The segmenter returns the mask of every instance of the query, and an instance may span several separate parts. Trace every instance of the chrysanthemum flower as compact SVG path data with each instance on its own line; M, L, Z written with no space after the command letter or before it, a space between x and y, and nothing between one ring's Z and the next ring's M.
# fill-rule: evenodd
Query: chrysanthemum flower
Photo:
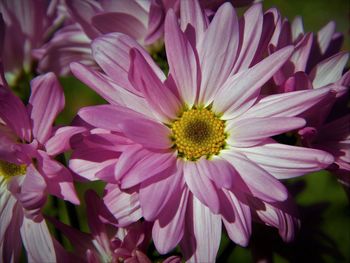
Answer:
M318 89L324 87L328 87L333 90L334 96L322 102L322 108L317 105L305 114L307 118L307 126L298 132L302 137L303 145L328 151L335 157L335 165L332 170L343 184L350 188L350 159L349 144L350 133L349 110L346 106L350 83L350 71L345 71L349 56L348 52L340 51L343 38L342 34L335 31L335 24L332 20L315 35L304 32L302 21L300 17L295 18L291 24L285 19L282 24L281 17L277 12L275 14L277 22L277 26L272 39L270 49L275 51L289 44L295 44L296 48L285 66L274 75L275 90L282 92L288 92L297 90Z
M240 27L233 8L229 3L220 7L209 25L196 1L187 9L183 7L181 24L185 34L179 27L177 17L172 10L168 12L165 22L165 44L170 71L167 78L138 44L127 36L119 34L109 34L96 39L92 44L94 58L107 75L75 63L71 66L74 74L108 100L112 104L84 108L79 111L79 117L96 128L93 137L87 140L87 145L100 149L99 153L76 150L70 162L70 167L80 175L92 179L103 179L109 183L104 201L111 211L124 225L143 217L148 221L154 221L152 233L155 246L160 253L166 253L180 243L186 258L198 261L214 261L220 242L222 222L232 240L241 245L247 245L251 231L251 210L269 210L274 204L286 201L288 194L284 186L276 179L286 179L324 168L333 163L333 157L328 153L318 150L280 144L272 140L272 136L304 127L305 121L297 116L329 95L329 88L269 96L261 99L259 93L262 86L282 67L295 49L291 46L285 47L254 65L255 53L258 49L262 32L262 15L261 5L255 5L247 11L244 17L244 26ZM270 225L278 225L278 213L265 213L265 223L270 217ZM90 160L98 160L101 165L92 171ZM252 199L261 200L259 207L252 206ZM270 211L280 211L277 206ZM183 1L184 6L190 1Z
M2 262L16 261L20 255L21 246L21 237L27 253L29 261L42 262L56 262L55 249L56 244L51 238L50 234L41 214L41 209L45 203L48 193L76 204L80 204L74 189L71 173L61 164L54 160L54 156L67 148L69 144L69 137L76 132L82 132L82 128L60 128L54 133L52 125L57 115L64 107L64 95L55 74L50 73L36 78L31 81L32 93L26 108L19 98L15 96L7 86L3 77L0 86L0 223L0 258Z

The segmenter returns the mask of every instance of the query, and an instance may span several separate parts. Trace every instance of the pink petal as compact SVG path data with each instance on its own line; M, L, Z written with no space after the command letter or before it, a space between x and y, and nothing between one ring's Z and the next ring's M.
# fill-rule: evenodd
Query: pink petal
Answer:
M74 186L72 176L68 169L66 168L60 163L51 159L45 152L39 151L40 158L38 158L39 167L42 171L47 183L47 189L49 193L58 197L65 200L69 201L74 204L81 204L77 196Z
M111 104L119 105L130 108L136 111L144 114L152 118L154 117L153 113L149 108L147 104L145 99L137 95L118 85L112 80L107 76L101 73L83 65L78 63L71 63L71 69L74 75L88 86L95 91L106 100Z
M182 238L184 233L185 217L189 192L186 187L182 192L181 199L176 206L172 206L172 209L174 209L175 213L170 221L166 220L168 224L163 225L162 222L163 218L167 218L169 216L166 214L161 214L159 220L155 220L152 231L152 235L155 246L157 250L160 254L165 254L172 250L179 243Z
M147 35L145 39L145 45L149 45L155 42L163 35L164 27L164 23L165 11L163 7L161 2L153 1L152 0L151 4L148 17L148 24Z
M292 32L292 36L293 42L297 40L300 36L304 35L304 29L303 24L302 17L298 16L294 18L291 25Z
M53 73L49 73L37 77L31 81L31 90L32 90L28 106L33 124L33 135L40 143L44 144L48 139L51 135L52 126L57 115L63 110L65 102L64 97L63 91L56 77Z
M121 188L128 188L136 185L158 174L160 174L170 167L175 164L175 159L173 153L158 153L150 152L144 149L133 151L122 154L115 168L115 175L117 180L120 180ZM134 153L133 155L129 153Z
M219 204L219 199L217 194L217 190L213 182L204 174L200 174L197 163L190 161L185 161L184 164L184 176L186 183L190 190L194 195L196 197L205 205L209 207L212 212L216 214L219 212L220 202Z
M186 215L186 226L187 228L183 238L180 244L182 251L187 262L215 262L221 239L222 228L221 217L212 213L212 212L197 199L192 195L189 204L188 211Z
M200 175L201 176L205 175L206 176L212 180L218 188L230 188L232 184L234 177L237 176L237 172L233 169L232 165L230 164L219 156L215 156L208 160L203 158L197 161L197 165L198 171Z
M143 40L146 34L146 28L144 24L140 21L138 17L123 13L124 12L108 12L106 13L99 14L92 17L92 25L98 29L98 30L104 34L115 32L119 32L128 35L137 40Z
M317 42L319 45L319 49L320 47L321 54L324 54L328 48L331 42L333 36L335 32L336 25L334 21L330 21L327 25L322 28L317 34Z
M287 93L268 96L262 99L255 105L246 112L245 111L244 117L290 117L297 116L321 101L330 96L330 89L326 88L321 89L291 92Z
M248 69L254 57L258 47L262 31L263 25L263 21L262 6L260 3L251 6L245 13L243 17L240 21L240 30L243 31L242 33L240 46L239 55L236 61L232 72L236 73L237 72Z
M109 243L105 226L101 220L100 220L99 216L102 205L103 207L103 203L102 201L97 194L97 193L90 189L86 191L85 196L85 201L88 207L87 208L87 217L89 228L91 232L91 233L94 237L99 243L103 244L103 240L105 243Z
M18 262L21 253L22 247L21 237L20 232L20 228L22 224L23 220L23 209L17 201L12 208L11 206L11 213L9 213L10 219L10 224L3 228L6 232L4 237L0 236L0 260L3 260L3 262ZM0 232L2 232L3 225L1 224ZM2 224L6 222L1 221ZM1 220L4 218L1 216Z
M222 154L222 157L232 164L246 184L252 195L265 201L283 201L287 198L288 194L286 189L282 184L266 171L256 164L250 160L246 158L243 154L237 153L232 150Z
M104 169L112 164L115 164L120 154L115 152L109 151L103 149L93 148L80 148L75 150L72 155L69 162L69 168L78 175L91 181L98 180L97 173Z
M143 115L132 110L121 106L107 105L102 105L100 106L92 106L81 109L78 114L81 118L90 124L104 129L123 132L125 136L147 148L154 149L171 149L171 141L169 137L170 131L166 126L152 120Z
M27 167L27 172L24 179L19 197L19 199L23 207L28 210L32 210L31 214L35 217L46 201L46 195L47 195L45 191L47 187L45 180L42 176L36 169L32 164Z
M66 126L68 127L62 127L56 130L54 135L47 141L45 145L46 151L49 155L54 156L64 152L70 149L71 149L70 142L70 138L75 135L81 133L87 129L83 127L77 127L69 126L71 127Z
M6 124L10 129L14 131L17 136L29 142L31 141L31 127L26 109L21 100L16 96L12 92L7 86L0 85L0 117Z
M273 117L261 118L251 118L239 119L232 122L234 123L230 123L230 127L228 130L230 136L228 141L232 146L239 147L249 147L260 143L269 137L300 128L304 127L306 123L305 119L294 117Z
M70 70L69 65L71 62L78 61L86 65L97 67L93 59L91 49L90 47L91 41L81 29L81 27L77 24L73 24L62 27L64 28L58 30L50 41L38 49L33 50L33 55L38 61L38 72L43 73L51 71L60 76L70 74Z
M150 107L152 107L160 116L161 120L169 120L175 119L179 112L181 107L180 103L176 96L172 93L170 89L163 85L142 55L137 49L132 49L130 53L131 60L131 64L129 72L129 79L136 89L142 92Z
M180 3L180 19L181 29L184 33L187 27L192 27L194 30L196 42L198 43L201 38L208 27L206 19L204 14L198 1L197 0L191 1L181 0Z
M222 194L220 194L220 199L222 206L222 219L230 239L241 246L247 246L249 241L250 236L252 231L252 222L250 208L247 204L247 200L241 195L239 200L235 194L228 190L223 190Z
M293 240L299 227L300 227L300 222L296 215L295 211L296 209L294 204L289 199L287 202L279 203L274 204L264 203L264 209L260 209L256 210L256 212L260 219L268 225L278 228L280 235L285 242L289 242Z
M335 82L341 79L343 71L347 63L349 57L349 53L341 52L317 64L310 74L314 88L319 88Z
M197 65L197 60L195 52L184 34L180 29L177 21L177 17L172 9L167 14L165 21L165 34L164 39L167 52L167 58L169 65L169 71L175 82L179 93L183 102L187 103L191 107L195 103L197 94L199 69Z
M132 38L126 35L119 33L109 33L111 34L104 35L98 38L93 41L91 46L93 51L94 58L99 65L108 76L115 81L116 84L137 94L137 90L132 87L128 80L128 73L130 65L129 53L132 48L136 48L140 51L159 79L163 81L165 78L164 74L155 63L148 53Z
M43 219L41 222L37 223L31 220L24 217L23 222L21 229L22 240L27 253L28 261L31 262L56 262L56 255L52 239L45 221Z
M247 148L242 148L240 149L248 158L278 179L287 179L323 169L333 163L334 159L330 154L319 150L273 143L269 143L264 145Z
M78 0L76 1L66 1L65 3L67 7L67 10L74 20L77 21L87 35L92 39L93 39L99 35L99 32L92 26L91 21L92 17L99 12L102 12L103 10L99 3L95 1L89 0Z
M173 199L175 195L180 195L180 190L183 184L182 175L182 170L178 168L174 171L174 167L169 171L167 170L161 174L165 174L160 178L152 178L148 180L141 183L140 190L140 202L141 204L143 217L148 221L154 221L159 214L169 205L168 203Z
M129 190L131 191L121 191L118 185L108 184L106 187L106 192L103 198L105 205L118 221L119 225L123 227L135 222L142 217L142 212L140 206L138 193L135 191Z
M290 59L290 60L294 65L294 72L302 71L306 71L306 69L312 46L313 40L313 34L309 33L305 35L305 36L298 44Z
M4 239L6 231L10 224L12 219L12 217L16 217L17 215L13 213L17 201L7 189L7 185L6 185L3 180L0 185L0 189L1 193L0 198L0 220L1 224L0 231L0 241L1 243Z
M204 104L206 106L210 104L216 92L222 85L230 74L236 58L239 43L238 36L239 27L237 17L231 4L225 3L218 10L200 42L197 45L202 74L202 78L199 97L199 102Z
M281 92L284 93L301 90L311 90L312 88L312 84L310 80L308 75L304 72L300 71L298 72L297 72L292 76L287 79L283 85L282 88Z
M228 118L239 115L242 112L248 109L253 104L257 97L263 84L270 79L275 72L284 64L291 54L294 48L289 46L280 50L269 56L259 63L246 71L242 71L239 73L228 78L214 98L213 105L214 111L224 113L223 118Z

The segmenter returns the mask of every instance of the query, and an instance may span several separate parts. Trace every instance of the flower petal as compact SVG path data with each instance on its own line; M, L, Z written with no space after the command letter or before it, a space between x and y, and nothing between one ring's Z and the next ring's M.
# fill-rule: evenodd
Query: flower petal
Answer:
M187 103L191 107L195 103L197 94L198 83L199 75L196 55L189 41L179 27L177 18L172 8L167 14L165 21L165 45L167 52L167 58L169 66L169 71L175 82L179 93L183 102Z
M40 143L44 144L48 139L51 135L52 126L57 115L63 110L65 102L63 91L60 85L56 76L52 73L48 73L37 77L31 81L31 90L32 90L28 106L30 113L31 118L33 122L33 137L37 139Z
M0 85L0 117L7 125L11 129L15 132L17 136L29 142L31 141L31 127L27 112L25 107L21 100L16 96L13 93L7 86Z
M251 6L245 13L243 17L240 21L240 27L243 32L241 38L243 38L242 43L240 43L240 49L238 53L239 55L236 61L232 71L234 73L244 70L248 69L256 53L258 48L263 26L263 20L262 5L259 3Z
M112 164L115 164L120 154L115 152L97 148L82 147L75 150L72 155L69 161L69 168L75 173L82 177L92 181L98 180L97 174L102 170Z
M181 29L184 33L185 32L187 27L189 26L193 28L196 36L196 42L198 42L201 38L208 26L207 24L208 24L204 14L198 1L196 0L193 1L181 0L180 5L180 19Z
M73 180L72 176L68 169L60 163L51 159L44 151L38 151L40 157L38 159L39 167L42 171L47 183L47 189L49 193L58 197L65 200L69 201L74 204L79 205L80 203L76 192L74 187Z
M182 187L183 182L182 177L182 170L177 168L174 172L174 167L171 168L163 172L161 178L157 178L153 177L141 183L140 188L140 193L139 193L142 210L143 217L148 221L154 221L156 218L163 210L168 204L174 195L178 195L181 193L179 191Z
M70 149L71 149L70 142L70 138L75 135L81 133L87 129L83 127L66 126L68 127L62 127L56 130L54 135L46 142L45 147L46 151L49 155L54 156L64 152Z
M219 196L222 206L222 219L228 234L231 240L238 244L242 246L247 246L249 241L250 236L252 231L252 222L250 208L247 204L247 200L241 195L239 199L237 196L229 190L223 189Z
M181 190L181 199L175 204L171 206L174 211L176 211L172 218L170 220L166 219L165 220L162 218L167 218L169 214L165 213L161 214L159 219L155 221L152 230L152 236L155 246L157 250L160 254L165 254L172 250L179 243L182 238L184 233L185 217L187 205L188 200L189 192L187 188ZM163 220L167 222L166 224L161 223Z
M200 43L197 42L197 46L202 75L199 97L199 103L202 103L206 106L210 104L216 92L222 85L230 74L235 61L239 44L239 36L238 38L239 27L237 17L231 4L227 3L222 5L216 13L208 28L205 32L205 34Z
M261 118L246 118L231 122L228 131L230 135L228 141L232 146L239 147L249 147L257 144L272 136L284 133L285 132L304 127L306 123L305 119L294 117L273 117Z
M24 217L23 222L21 229L22 240L27 253L28 261L31 262L56 262L56 255L52 239L45 221L43 220L38 223Z
M275 143L266 144L248 148L242 148L240 149L248 158L278 179L287 179L323 169L333 163L334 159L330 154L320 150L286 145Z
M100 128L115 131L123 132L125 136L149 149L171 149L170 131L166 126L152 120L146 116L124 107L113 105L102 105L100 106L92 106L81 109L78 114L81 118L90 124Z
M144 149L140 149L138 146L138 149L134 149L134 148L129 151L125 151L120 157L118 162L115 168L115 173L116 179L120 181L121 187L123 189L132 187L158 174L162 173L171 166L175 164L175 160L173 153L158 153L150 152Z
M32 164L27 167L27 172L24 179L22 184L21 191L18 197L22 205L28 212L27 216L31 216L31 218L36 218L42 207L46 201L47 195L45 191L47 187L46 183L44 179L41 175Z
M179 111L180 111L181 105L178 99L159 79L156 75L140 52L136 49L131 49L130 54L131 60L131 64L129 72L129 79L136 89L142 92L143 95L148 102L149 106L153 108L160 116L162 120L169 120L175 119Z
M135 222L142 217L142 212L140 206L139 200L139 196L137 192L132 190L126 191L121 190L118 185L108 184L106 188L105 196L103 198L105 205L114 216L118 220L119 226L123 227Z
M201 176L205 175L206 176L212 180L218 188L230 188L234 179L235 176L237 176L237 172L233 169L232 165L230 164L219 156L214 156L209 160L202 158L199 160L197 162L198 171L200 175Z
M246 111L255 101L263 84L270 79L277 70L284 64L291 54L294 48L289 46L280 50L269 56L251 68L245 71L241 71L241 72L228 78L214 98L213 105L213 110L220 113L224 113L223 118L228 118L239 115L242 112Z
M112 80L107 76L102 73L85 66L79 63L71 63L71 69L74 75L84 83L96 92L111 104L124 106L132 109L136 111L144 114L152 118L154 117L153 113L149 108L144 98L137 95L118 85Z
M106 13L99 14L92 17L92 25L95 27L101 32L105 34L113 32L119 32L128 35L137 40L141 40L142 41L146 34L146 28L144 24L138 19L140 18L121 12L108 12Z
M330 89L326 88L322 88L322 89L298 91L268 96L262 99L245 113L243 117L290 117L297 116L319 102L332 95Z
M132 38L126 35L119 33L110 33L97 38L93 41L91 45L93 53L94 58L99 65L108 76L115 81L116 84L137 94L137 90L134 89L128 80L128 73L130 65L129 53L132 48L135 48L139 50L160 80L165 80L165 76L164 74L155 63L148 53Z
M186 183L191 191L204 205L208 206L213 213L218 214L220 206L219 199L217 194L217 190L214 184L206 175L199 172L198 165L194 162L190 161L186 161L184 164L184 176Z
M313 86L315 88L319 88L333 83L341 79L343 71L346 65L349 58L349 54L344 52L341 52L323 61L316 65L316 67L311 71L310 76L312 80Z
M269 201L273 202L278 201L283 201L287 199L288 194L286 189L282 183L281 183L266 171L256 164L250 160L246 158L243 154L237 153L232 150L222 153L222 157L232 164L246 184L252 195L265 201Z
M191 195L190 198L186 216L186 231L180 245L185 258L186 262L215 262L221 239L222 228L221 217L212 213L211 210L201 203L198 199Z
M66 6L67 6L67 10L74 20L77 21L87 35L92 39L93 39L99 35L99 32L93 26L91 23L91 18L96 14L103 11L103 10L101 6L98 2L90 0L79 0L75 1L69 1L65 2Z

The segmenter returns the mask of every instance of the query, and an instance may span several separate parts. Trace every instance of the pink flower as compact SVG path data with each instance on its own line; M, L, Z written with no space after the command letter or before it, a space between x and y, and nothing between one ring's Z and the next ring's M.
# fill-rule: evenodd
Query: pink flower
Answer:
M5 28L1 28L1 41L5 41L0 45L1 50L6 50L2 54L2 59L5 70L7 80L10 84L14 84L18 76L24 72L31 72L33 70L33 63L34 59L32 55L32 50L43 45L48 36L59 21L56 11L56 1L17 0L13 1L0 1L0 12L5 24Z
M42 217L41 210L46 201L47 195L51 194L79 205L79 200L75 192L71 174L66 167L54 160L55 155L62 152L69 147L69 138L73 134L84 129L74 127L68 128L64 127L54 131L52 125L57 115L64 108L64 95L55 74L49 73L32 80L31 84L32 92L27 107L10 91L3 77L0 89L0 183L1 187L0 208L1 227L0 236L1 258L7 263L11 258L16 259L20 255L21 243L21 238L26 249L29 261L44 262L55 261L55 243L51 238L45 222Z
M145 255L145 253L150 242L150 224L146 222L139 222L124 228L118 228L113 225L115 219L112 218L112 222L106 221L106 216L110 218L103 202L94 191L88 190L85 195L85 199L87 207L87 216L89 228L92 233L88 234L79 231L51 218L55 226L65 234L74 246L74 255L72 259L90 262L133 262L148 263L152 261ZM177 257L171 257L164 262L178 263L181 260Z
M339 52L343 39L342 34L335 32L335 22L330 22L319 31L316 35L304 32L302 21L300 17L295 18L291 24L286 20L282 21L280 14L275 13L277 25L270 49L274 51L284 47L289 44L295 44L296 47L291 57L284 67L274 75L275 89L280 92L288 92L297 90L318 89L325 87L331 88L335 95L315 106L304 115L307 119L307 126L299 131L302 141L305 146L324 150L331 153L335 158L335 166L332 167L332 171L335 172L341 182L348 187L350 186L350 161L349 144L350 132L349 111L347 105L347 96L349 91L350 81L350 71L344 72L349 56L348 52Z
M83 120L99 129L92 130L92 135L82 139L86 148L76 150L70 162L70 168L82 176L92 180L101 179L108 182L107 193L104 198L105 204L118 220L120 225L126 225L143 217L148 221L154 221L152 232L153 240L158 251L163 255L180 243L186 259L211 262L215 260L220 241L223 222L231 239L240 245L247 246L251 232L252 212L257 213L264 223L281 228L281 224L291 225L293 220L286 220L288 192L279 179L286 179L325 168L335 161L331 155L323 151L280 144L273 141L272 136L304 127L305 121L299 115L329 95L330 90L326 88L275 95L259 98L260 89L287 61L294 50L293 46L288 46L261 60L256 55L261 44L263 14L261 5L254 5L245 13L241 27L232 6L228 4L221 5L209 25L197 1L183 1L185 15L181 13L181 32L175 12L169 10L165 22L165 44L170 71L167 78L142 48L133 40L125 35L113 33L97 38L92 45L94 58L105 73L100 73L78 63L70 65L74 74L106 99L111 104L84 108L77 113ZM256 199L260 206L252 205ZM98 155L93 149L99 148ZM92 163L100 163L97 168Z

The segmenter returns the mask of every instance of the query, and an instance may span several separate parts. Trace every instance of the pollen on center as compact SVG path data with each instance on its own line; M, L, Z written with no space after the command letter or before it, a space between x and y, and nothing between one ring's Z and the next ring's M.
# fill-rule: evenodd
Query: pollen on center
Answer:
M209 157L212 155L216 155L224 148L226 139L225 128L225 121L222 120L209 109L205 108L192 108L192 109L185 111L180 118L173 122L171 127L172 131L172 138L174 142L174 147L178 152L178 156L194 161L203 156Z
M19 175L24 175L26 172L26 166L24 165L19 165L15 164L0 160L0 176L5 177L3 178L8 179L11 177Z

